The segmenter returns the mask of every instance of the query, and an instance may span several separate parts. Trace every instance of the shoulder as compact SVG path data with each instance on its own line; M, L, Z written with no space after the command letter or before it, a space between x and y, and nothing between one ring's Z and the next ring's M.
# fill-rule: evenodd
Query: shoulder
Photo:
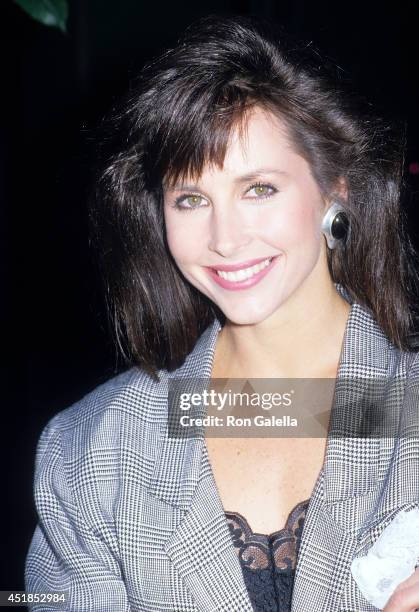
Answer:
M156 437L166 420L167 398L167 373L161 372L158 381L153 380L147 373L137 368L131 368L100 385L73 404L57 413L49 420L41 433L37 448L37 464L38 470L43 462L48 464L59 449L60 456L70 475L86 470L97 470L98 461L108 464L118 464L121 456L121 449L126 448L128 452L135 439L139 444L148 437Z
M38 446L38 456L42 455L52 439L59 439L63 455L69 466L77 464L79 458L92 454L120 454L120 448L129 449L136 444L136 453L143 448L149 459L156 450L156 443L167 420L168 393L170 380L179 377L197 377L210 375L216 337L221 326L217 320L204 331L182 366L172 372L159 369L157 381L139 367L134 367L108 380L94 389L72 405L62 410L50 419L42 431Z
M134 367L111 378L88 393L75 403L56 414L49 423L49 427L59 429L64 432L70 429L77 429L86 427L86 423L97 424L106 419L114 419L119 420L133 416L140 419L144 417L146 410L152 406L157 410L165 397L167 385L167 374L163 371L159 373L159 381L155 381L144 371Z
M150 405L157 411L165 395L167 384L167 377L164 372L160 374L158 382L154 381L146 372L137 368L132 368L111 378L91 391L75 403L59 412L50 420L50 426L58 428L63 432L69 429L85 428L87 423L98 424L103 420L110 419L120 420L134 416L139 419L143 418Z
M417 377L419 370L419 341L414 350L402 350L393 343L378 323L374 314L370 308L350 298L349 294L341 285L337 284L336 289L345 300L350 304L350 308L341 355L341 373L363 377L367 377L373 380L377 378L396 378L401 381L405 381L412 377Z

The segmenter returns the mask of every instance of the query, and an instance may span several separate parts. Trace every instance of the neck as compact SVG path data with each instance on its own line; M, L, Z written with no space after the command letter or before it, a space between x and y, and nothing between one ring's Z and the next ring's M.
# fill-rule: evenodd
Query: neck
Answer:
M260 323L249 325L240 325L227 321L219 336L216 353L216 361L212 377L259 378L334 378L337 372L350 306L336 291L334 284L330 281L321 291L303 291L295 294L272 315Z

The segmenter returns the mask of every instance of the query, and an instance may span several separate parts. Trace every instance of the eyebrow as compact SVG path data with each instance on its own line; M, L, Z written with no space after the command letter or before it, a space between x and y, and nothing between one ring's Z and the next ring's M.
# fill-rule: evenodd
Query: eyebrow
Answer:
M289 176L289 173L273 168L259 168L253 170L250 172L240 176L236 177L233 181L234 183L239 184L250 182L264 175L272 174L280 176ZM199 186L195 184L176 184L170 188L174 191L181 190L195 190L199 189Z

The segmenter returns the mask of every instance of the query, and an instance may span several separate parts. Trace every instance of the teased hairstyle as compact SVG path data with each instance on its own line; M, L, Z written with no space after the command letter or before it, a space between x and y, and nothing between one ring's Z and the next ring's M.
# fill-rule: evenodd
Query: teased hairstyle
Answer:
M121 110L113 113L108 124L113 154L101 172L96 197L90 212L92 237L97 250L106 290L109 318L115 339L127 363L136 364L155 376L158 369L173 370L181 365L206 327L217 317L224 320L217 307L183 277L170 254L166 241L163 210L163 183L188 175L198 177L208 162L222 166L231 130L245 120L246 112L256 105L274 113L285 124L296 151L305 158L323 195L329 197L341 177L346 181L348 195L345 205L350 221L350 229L345 243L327 253L332 280L343 285L351 298L370 309L383 330L396 346L408 349L412 317L409 304L414 285L413 265L409 264L412 248L409 240L403 236L399 205L404 139L381 120L370 117L354 98L336 85L317 53L302 45L286 45L282 36L258 21L240 17L216 17L210 16L189 27L179 44L143 69Z

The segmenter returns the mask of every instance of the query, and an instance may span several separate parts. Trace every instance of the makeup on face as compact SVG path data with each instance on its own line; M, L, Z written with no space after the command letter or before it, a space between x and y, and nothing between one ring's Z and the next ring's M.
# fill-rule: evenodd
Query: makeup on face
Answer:
M307 162L292 147L284 127L278 118L257 108L248 120L245 140L237 132L232 135L222 167L206 166L200 177L173 186L165 191L164 210L168 245L179 270L187 280L216 304L227 318L238 323L257 323L272 315L297 291L301 292L308 285L306 300L310 303L310 292L322 276L319 271L327 268L326 258L321 255L323 239L320 226L326 204Z

